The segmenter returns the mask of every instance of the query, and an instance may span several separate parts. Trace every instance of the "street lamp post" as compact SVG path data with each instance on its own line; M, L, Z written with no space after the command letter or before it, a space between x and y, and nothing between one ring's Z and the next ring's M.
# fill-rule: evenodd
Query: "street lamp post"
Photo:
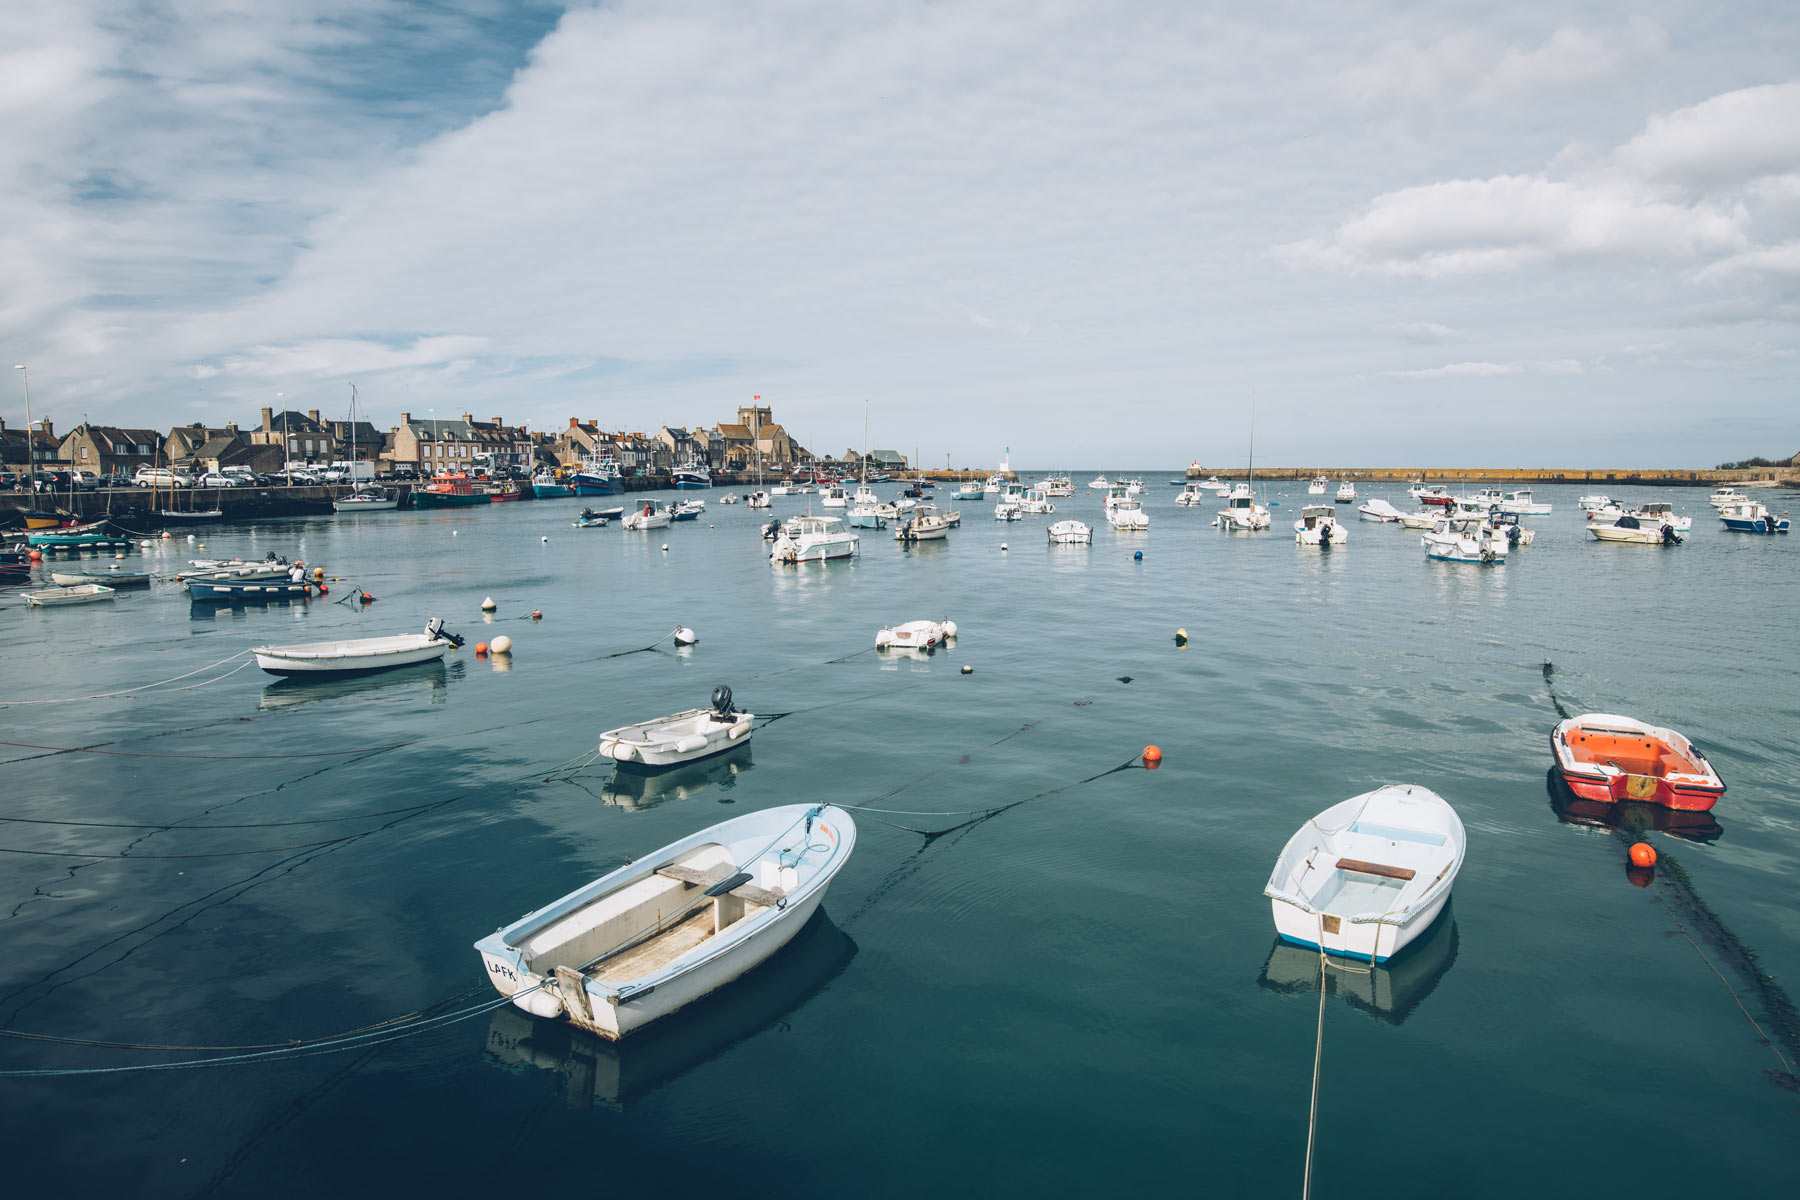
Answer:
M432 426L433 455L440 453L436 448L438 437L438 427L435 418L435 408L428 408L428 412L431 418ZM441 459L436 465L441 466Z
M291 475L291 461L289 431L287 412L285 405L285 393L278 391L278 401L282 407L282 425L284 456L284 486L292 486Z
M26 469L27 489L35 492L36 484L33 457L32 426L29 398L29 382L27 366L23 364L15 364L15 368L21 371L23 375L26 414L27 454Z

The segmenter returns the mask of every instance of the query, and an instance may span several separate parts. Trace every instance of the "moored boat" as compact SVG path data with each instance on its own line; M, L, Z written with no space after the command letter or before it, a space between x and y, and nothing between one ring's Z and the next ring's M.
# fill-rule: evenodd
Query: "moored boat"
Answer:
M678 489L703 489L712 487L709 467L691 460L672 471L673 486Z
M1307 821L1284 846L1265 888L1280 939L1340 956L1380 963L1392 958L1432 926L1448 900L1465 855L1466 837L1463 825L1453 808L1433 791L1417 785L1388 785L1333 805Z
M599 738L599 753L616 762L651 767L664 767L695 761L748 742L754 730L755 715L734 709L730 688L722 685L714 689L711 708L691 710L602 732Z
M1372 498L1359 506L1358 511L1363 519L1381 522L1399 523L1405 515L1385 498Z
M268 673L285 676L332 677L373 672L440 660L448 650L463 644L463 637L444 632L442 619L433 618L422 633L277 646L259 646L251 650L259 667Z
M191 599L197 601L242 601L247 600L302 599L310 597L312 585L306 582L280 581L231 581L220 579L203 579L191 578L184 582Z
M472 478L463 473L437 475L423 488L413 492L413 500L416 507L429 508L474 506L490 504L492 497L484 490L477 489Z
M1598 520L1590 522L1587 526L1588 532L1597 540L1619 543L1647 545L1680 545L1683 539L1672 524L1649 524L1630 514L1624 514L1609 522Z
M351 494L333 500L333 508L338 514L395 510L400 500L382 488L372 485L362 485L355 488Z
M1517 515L1550 515L1553 510L1553 504L1535 501L1531 489L1519 489L1504 494L1498 506L1501 512Z
M1232 489L1226 500L1226 506L1216 514L1213 525L1224 531L1253 531L1269 529L1272 523L1271 515L1266 507L1256 502L1254 492L1247 482L1239 482Z
M895 540L906 542L916 542L928 540L941 540L946 538L950 523L945 514L935 504L921 503L910 509L896 527Z
M849 531L838 517L808 515L792 518L774 541L770 556L771 564L791 565L803 562L853 557L858 553L860 536Z
M517 1006L538 1016L563 1018L608 1039L619 1039L731 982L769 958L805 926L852 851L857 833L849 814L833 806L788 805L734 818L660 848L529 914L475 943L490 982Z
M1313 478L1308 485L1307 491L1309 495L1324 495L1328 492L1329 482L1326 476L1320 475Z
M556 471L542 471L532 477L531 486L536 499L566 498L575 494L573 483L565 482Z
M1336 508L1330 505L1308 505L1303 507L1301 518L1294 523L1296 544L1312 546L1328 549L1335 545L1347 544L1348 537L1347 530L1338 518Z
M74 571L52 570L50 574L53 582L60 587L73 587L89 584L101 584L114 588L148 586L151 578L148 572L119 571L115 569L106 571Z
M918 620L884 628L877 633L875 644L878 649L907 649L929 651L957 638L957 625L946 618L940 621Z
M1092 528L1078 520L1069 519L1052 523L1048 528L1048 539L1051 544L1092 544Z
M584 507L572 522L573 527L580 528L596 528L603 527L608 523L608 518L589 507Z
M1421 543L1428 558L1441 561L1492 564L1504 564L1510 546L1507 540L1482 518L1471 516L1450 516L1439 519L1434 526L1421 535Z
M22 591L20 595L29 607L54 607L110 600L115 597L115 590L107 586L89 583L80 585Z
M1562 721L1552 731L1550 741L1558 772L1571 791L1583 799L1606 802L1623 801L1651 803L1688 811L1711 810L1726 786L1698 748L1679 732L1618 714L1586 713Z
M1354 501L1357 496L1357 491L1353 481L1345 480L1338 485L1335 498L1339 502L1347 502Z
M646 500L620 520L624 529L644 531L668 527L672 519L671 510L665 505L655 500Z
M1104 510L1107 522L1117 530L1135 532L1148 530L1150 522L1149 516L1144 510L1141 502L1136 497L1108 502Z
M1740 503L1721 506L1720 517L1728 530L1761 534L1787 534L1791 524L1785 511L1779 518L1773 515L1765 504L1746 500Z

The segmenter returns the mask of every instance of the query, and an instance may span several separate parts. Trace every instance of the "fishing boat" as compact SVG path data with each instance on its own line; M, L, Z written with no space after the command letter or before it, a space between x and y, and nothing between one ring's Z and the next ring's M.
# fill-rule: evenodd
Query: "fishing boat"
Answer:
M1443 511L1431 508L1423 508L1411 513L1402 513L1395 519L1406 529L1425 530L1433 528L1445 515Z
M1024 489L1019 505L1022 512L1029 515L1047 515L1055 512L1055 505L1048 497L1047 493L1041 488Z
M672 519L672 513L666 505L654 500L646 500L632 512L623 516L621 523L625 529L644 531L668 527Z
M1716 509L1721 509L1749 502L1750 497L1736 488L1727 486L1715 490L1709 495L1708 503Z
M1504 494L1498 505L1500 512L1518 515L1551 515L1554 506L1547 502L1538 502L1534 500L1533 493L1530 489L1520 489Z
M1043 491L1046 496L1054 498L1072 497L1075 493L1075 489L1068 475L1051 475L1045 477L1041 485Z
M464 472L441 474L435 477L423 488L413 492L413 500L416 507L429 508L464 507L490 504L492 499L486 490L476 488L474 480Z
M695 709L603 732L599 738L599 753L615 762L646 767L666 767L695 761L749 742L756 715L734 709L730 687L722 685L714 689L710 709Z
M572 483L565 482L555 471L541 471L532 477L531 485L535 498L540 499L566 498L575 495L575 489Z
M934 504L921 503L914 506L899 523L896 528L895 540L905 542L917 542L929 540L942 540L946 538L950 523L943 511Z
M105 571L73 571L51 570L50 575L52 582L61 587L76 587L89 584L101 584L114 588L148 586L151 580L150 573L123 571L115 569Z
M1728 530L1761 534L1787 534L1791 528L1786 511L1778 518L1773 515L1765 504L1746 500L1740 503L1723 506L1720 510L1720 517Z
M1446 904L1465 855L1465 830L1453 808L1432 790L1411 784L1385 786L1333 805L1306 822L1284 846L1263 892L1270 900L1277 933L1283 941L1344 957L1381 963L1395 956L1432 926Z
M1606 802L1628 801L1656 804L1687 811L1710 811L1726 787L1700 750L1679 732L1618 714L1589 713L1565 719L1553 729L1550 740L1557 771L1570 790L1582 799Z
M312 585L303 581L232 581L216 579L189 578L184 584L192 601L224 601L270 600L288 598L306 598L310 596Z
M1191 507L1198 506L1205 502L1207 492L1200 483L1191 481L1183 484L1182 492L1176 497L1175 503L1182 506Z
M574 472L572 482L575 494L580 496L620 494L623 490L621 473L617 462L609 455L593 452L584 456Z
M774 542L770 556L773 565L791 565L805 562L854 557L859 549L859 535L849 531L838 517L805 515L791 519Z
M259 667L268 673L285 676L330 677L369 673L441 660L447 651L463 644L463 637L444 632L442 618L432 618L421 633L276 646L256 646L252 651Z
M1093 478L1089 483L1089 488L1093 490L1103 490L1107 489L1111 486L1111 482L1106 475L1100 474Z
M1347 531L1338 518L1336 508L1330 505L1308 505L1303 507L1301 517L1294 524L1296 544L1321 547L1327 549L1333 546L1346 544L1348 539Z
M578 528L598 528L603 527L608 523L608 518L589 507L584 507L572 522L572 526Z
M1426 506L1450 506L1455 499L1443 485L1433 485L1417 484L1408 489L1410 495Z
M1503 564L1510 547L1505 538L1497 534L1484 518L1470 516L1447 516L1439 519L1434 526L1421 535L1421 543L1428 559L1464 563Z
M1594 539L1608 542L1645 545L1680 545L1684 539L1671 523L1655 524L1648 523L1631 514L1624 514L1610 522L1594 521L1587 524L1587 530Z
M1343 480L1338 487L1336 494L1336 500L1340 502L1347 502L1354 501L1358 495L1354 483L1348 480Z
M1239 482L1232 488L1225 505L1216 515L1213 524L1223 531L1257 531L1271 528L1272 518L1268 508L1257 502L1251 486L1244 482Z
M1373 498L1358 507L1358 511L1362 519L1388 523L1397 523L1402 521L1404 514L1388 501L1382 498Z
M707 510L704 500L679 501L672 505L670 511L671 521L686 521L695 520Z
M334 511L339 514L395 510L400 500L382 488L372 485L362 485L355 488L349 495L335 499L333 503Z
M1320 475L1313 478L1308 485L1307 492L1311 495L1324 495L1328 493L1329 482L1326 476Z
M535 497L532 487L526 480L489 480L478 486L488 493L491 502L508 502L522 500Z
M833 485L824 488L820 502L821 506L827 508L846 508L848 503L847 494L841 486Z
M985 494L981 480L970 480L962 483L952 494L952 498L958 500L981 500Z
M1128 532L1147 531L1150 523L1149 515L1144 511L1141 501L1135 498L1127 498L1107 505L1104 510L1107 521L1115 529Z
M1579 497L1576 503L1578 508L1587 513L1591 513L1614 506L1615 502L1606 494L1595 493Z
M994 519L1000 521L1014 521L1022 519L1024 513L1017 500L1011 497L1002 495L996 503L993 512Z
M1048 528L1048 539L1051 544L1092 544L1092 528L1078 520L1069 519L1052 523Z
M114 588L98 584L87 584L22 591L20 595L29 607L53 607L111 600L117 595Z
M688 463L674 469L672 476L673 486L678 489L703 489L712 487L710 471L706 466L691 459Z
M559 1017L610 1040L619 1039L734 981L769 958L806 925L853 849L857 830L849 814L831 805L788 805L734 818L644 855L474 943L490 982L517 1006L540 1017Z
M939 621L920 620L883 628L876 636L875 644L878 649L906 649L930 651L956 638L958 629L955 623L946 618Z

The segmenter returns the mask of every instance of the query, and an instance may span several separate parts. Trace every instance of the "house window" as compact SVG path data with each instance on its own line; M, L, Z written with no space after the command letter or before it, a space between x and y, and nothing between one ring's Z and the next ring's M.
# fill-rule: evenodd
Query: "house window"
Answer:
M84 461L90 456L88 455L89 448L86 444L79 446L79 458Z
M298 437L290 437L288 440L289 444L288 448L291 453L298 452L300 443Z

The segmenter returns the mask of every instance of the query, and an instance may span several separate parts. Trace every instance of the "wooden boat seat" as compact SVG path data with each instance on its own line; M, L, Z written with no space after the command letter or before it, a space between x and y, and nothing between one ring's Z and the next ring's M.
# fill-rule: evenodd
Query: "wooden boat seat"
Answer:
M719 864L704 870L699 870L674 864L657 868L656 874L690 886L709 887L721 882L736 872L730 864ZM743 901L767 908L775 907L784 896L780 890L766 889L749 884L743 884L726 893Z
M1336 863L1337 869L1406 881L1410 881L1416 877L1416 871L1410 868L1390 866L1351 858L1339 858Z

